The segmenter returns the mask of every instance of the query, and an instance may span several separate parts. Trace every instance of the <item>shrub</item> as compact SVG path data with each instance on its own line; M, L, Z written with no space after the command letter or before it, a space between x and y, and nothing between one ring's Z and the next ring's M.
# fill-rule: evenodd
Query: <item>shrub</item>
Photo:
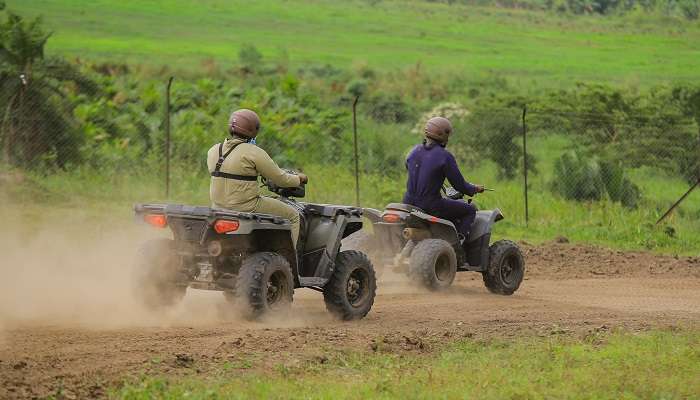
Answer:
M566 199L580 201L595 201L603 199L607 195L611 200L619 202L627 207L636 208L641 197L639 188L624 175L624 171L618 164L608 161L601 161L595 158L585 156L573 151L565 153L555 162L554 171L554 179L551 185L553 191Z
M369 115L375 120L381 122L387 122L400 123L408 121L411 117L412 109L407 103L403 101L399 95L395 94L388 94L380 92L370 97L368 101L369 111Z
M244 70L249 71L256 71L260 67L263 60L263 56L254 45L250 44L245 44L240 48L238 55L239 62Z

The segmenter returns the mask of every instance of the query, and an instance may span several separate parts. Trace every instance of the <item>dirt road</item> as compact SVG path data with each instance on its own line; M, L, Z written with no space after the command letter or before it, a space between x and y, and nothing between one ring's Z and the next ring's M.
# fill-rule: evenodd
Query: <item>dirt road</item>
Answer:
M542 246L525 246L529 277L513 297L492 296L484 288L479 274L461 273L451 291L437 294L415 288L402 278L388 276L382 284L374 308L365 320L349 323L334 321L325 311L321 295L309 290L297 290L292 314L284 318L256 323L240 321L231 316L220 293L190 292L182 306L167 315L136 318L129 324L128 310L119 309L121 325L109 326L44 318L7 327L0 338L0 398L22 398L47 395L58 391L80 397L102 395L109 386L144 373L175 375L203 374L227 361L242 368L262 369L279 363L288 365L322 358L327 349L346 348L364 351L396 351L431 353L445 343L464 338L482 340L495 336L505 338L526 335L582 335L619 328L638 330L660 327L683 326L700 329L700 259L613 251L587 246L550 244Z

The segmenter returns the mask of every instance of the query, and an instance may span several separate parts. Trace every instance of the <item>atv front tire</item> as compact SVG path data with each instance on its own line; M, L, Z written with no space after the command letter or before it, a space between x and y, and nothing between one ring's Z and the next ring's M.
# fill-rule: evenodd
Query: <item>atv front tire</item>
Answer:
M524 277L525 266L524 265L524 259L520 250L516 243L508 240L501 240L494 243L490 246L490 258L489 265L486 271L482 272L484 284L490 292L503 295L512 295L519 287Z
M169 239L154 239L145 243L139 248L133 276L134 286L134 294L139 301L148 308L155 310L173 306L183 299L188 286L179 270L179 262L173 248L174 241Z
M277 310L290 306L293 298L294 286L291 269L288 261L279 254L271 252L263 252L250 255L243 262L238 274L235 293L237 302L241 307L245 318L255 319L270 311Z
M372 307L376 293L376 278L374 268L368 257L362 252L350 250L341 252L337 256L333 274L323 289L324 300L328 311L343 320L356 320L365 317Z
M419 242L412 251L410 260L409 273L412 277L431 290L444 290L452 284L455 278L457 270L457 258L454 249L447 241L440 239L426 239Z

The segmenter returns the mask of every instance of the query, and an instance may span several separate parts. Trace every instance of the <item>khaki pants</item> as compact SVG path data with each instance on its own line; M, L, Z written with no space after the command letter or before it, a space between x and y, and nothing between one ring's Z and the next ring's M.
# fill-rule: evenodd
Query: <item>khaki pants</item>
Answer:
M273 198L261 196L258 200L257 204L252 211L256 213L268 214L278 216L289 220L292 225L292 236L293 244L295 248L298 240L300 227L300 216L297 210L281 201Z

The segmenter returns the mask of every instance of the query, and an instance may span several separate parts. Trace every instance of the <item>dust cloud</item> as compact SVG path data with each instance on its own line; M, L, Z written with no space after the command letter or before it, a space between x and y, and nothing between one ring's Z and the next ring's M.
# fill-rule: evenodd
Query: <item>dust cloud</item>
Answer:
M127 216L126 221L114 223L118 219L113 216L104 219L89 213L73 210L50 216L21 209L10 209L4 206L0 215L3 221L0 238L0 331L24 326L76 326L98 328L116 328L134 326L154 326L211 323L228 319L221 309L223 297L219 292L188 294L187 301L171 310L155 314L141 307L132 296L131 278L135 254L140 244L151 238L168 235L170 231L159 231L134 223Z
M224 298L220 292L189 289L182 303L170 309L154 312L143 307L133 296L132 273L138 247L147 240L158 237L170 237L170 230L159 230L133 222L128 210L122 210L123 217L112 215L103 218L94 211L68 210L48 210L43 207L37 209L0 205L0 273L0 346L8 330L20 328L54 327L59 328L113 329L141 327L202 326L234 322L236 326L247 328L299 327L327 323L334 319L326 312L321 294L306 290L296 290L293 311L280 314L276 313L256 322L246 321Z

